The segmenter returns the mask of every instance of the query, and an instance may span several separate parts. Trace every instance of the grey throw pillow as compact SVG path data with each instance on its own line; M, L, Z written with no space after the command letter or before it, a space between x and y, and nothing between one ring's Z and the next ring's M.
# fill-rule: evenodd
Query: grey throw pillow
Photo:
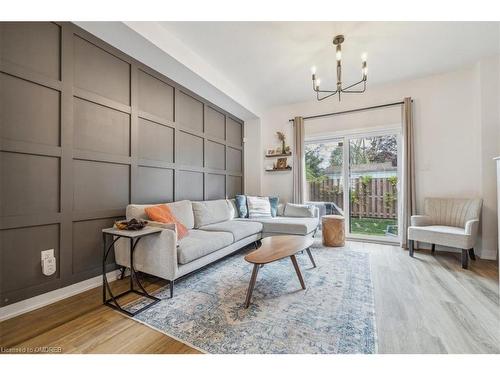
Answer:
M314 205L286 203L283 216L292 217L314 217L315 215Z

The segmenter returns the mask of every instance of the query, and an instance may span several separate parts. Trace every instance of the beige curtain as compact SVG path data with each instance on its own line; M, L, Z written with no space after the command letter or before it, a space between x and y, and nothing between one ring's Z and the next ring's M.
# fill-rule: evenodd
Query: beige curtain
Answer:
M304 187L305 183L305 167L304 144L304 119L301 117L295 117L293 124L293 150L294 154L293 159L293 203L304 203L304 198L305 191Z
M415 167L414 144L414 136L413 115L412 102L411 98L405 98L402 110L403 130L403 138L402 161L403 165L402 172L401 194L402 200L402 222L400 226L401 230L401 247L406 248L408 247L407 230L410 223L411 216L416 214L416 202L415 179Z

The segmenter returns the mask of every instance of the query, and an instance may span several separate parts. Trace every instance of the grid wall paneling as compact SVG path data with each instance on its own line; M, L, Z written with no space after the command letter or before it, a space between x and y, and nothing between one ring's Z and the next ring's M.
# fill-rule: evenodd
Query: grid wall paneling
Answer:
M126 205L130 203L159 203L185 199L198 200L231 197L242 192L243 180L243 122L197 95L70 23L36 22L0 22L0 262L0 307L99 275L101 271L101 229L124 217ZM54 248L58 272L48 277L41 273L40 251ZM109 271L116 266L110 258Z

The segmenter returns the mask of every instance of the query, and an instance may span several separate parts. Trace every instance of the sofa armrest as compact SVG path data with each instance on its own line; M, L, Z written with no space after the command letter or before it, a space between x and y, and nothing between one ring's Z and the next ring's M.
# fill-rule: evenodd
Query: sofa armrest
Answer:
M465 223L465 234L471 236L476 237L478 230L479 224L479 220L477 219L472 219L474 220L470 220Z
M143 237L139 241L136 246L134 252L134 266L135 270L169 280L174 280L177 274L178 267L177 254L177 234L175 230L169 229L163 229L161 232ZM125 238L119 238L115 244L115 259L117 264L126 267L130 267L130 240ZM171 224L157 223L164 225L169 225Z
M432 225L432 222L430 217L425 215L412 215L411 218L410 222L411 226L425 226Z
M320 208L315 205L314 204L313 212L314 210L313 214L313 218L314 217L319 219L320 215Z
M152 221L148 220L147 226L150 226L165 229L169 229L175 231L177 235L177 229L175 224L173 223L165 223L156 221Z

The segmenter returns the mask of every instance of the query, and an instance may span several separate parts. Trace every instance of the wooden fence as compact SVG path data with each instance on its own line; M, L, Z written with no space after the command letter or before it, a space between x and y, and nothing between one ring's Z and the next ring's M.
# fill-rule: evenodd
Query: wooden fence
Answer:
M351 216L356 217L385 218L397 218L397 192L394 179L388 178L368 178L355 178L351 179ZM341 179L325 179L318 182L308 181L308 200L313 201L332 202L336 204L340 207L343 207L343 188Z

